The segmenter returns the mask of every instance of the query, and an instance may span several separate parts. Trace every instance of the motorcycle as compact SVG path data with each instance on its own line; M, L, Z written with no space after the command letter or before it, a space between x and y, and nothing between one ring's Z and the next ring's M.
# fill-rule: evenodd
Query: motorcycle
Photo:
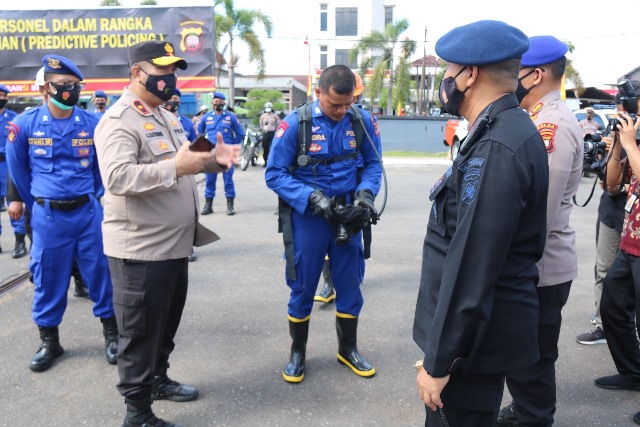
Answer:
M241 171L246 171L250 163L253 167L257 165L261 147L261 142L263 138L262 132L258 130L247 129L243 142L242 151L242 156L240 162Z

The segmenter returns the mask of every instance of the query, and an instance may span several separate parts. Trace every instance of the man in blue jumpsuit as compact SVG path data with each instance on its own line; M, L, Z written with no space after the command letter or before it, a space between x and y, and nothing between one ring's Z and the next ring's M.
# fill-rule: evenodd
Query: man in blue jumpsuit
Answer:
M0 212L6 211L6 206L12 200L7 200L5 205L5 200L7 193L7 186L9 178L6 157L6 143L11 121L18 114L6 107L10 90L5 86L0 83ZM20 258L26 255L26 247L24 242L24 238L26 234L24 222L24 219L15 220L10 217L10 221L15 233L16 241L15 249L12 254L12 258ZM2 233L2 227L0 223L0 236ZM3 251L0 246L0 253Z
M11 176L25 205L32 215L31 222L33 233L30 268L35 286L32 316L40 331L42 344L31 360L30 369L37 372L47 370L64 351L59 341L58 326L61 322L66 308L67 294L73 261L77 258L80 271L88 286L90 297L94 302L93 313L102 320L107 362L117 364L117 350L118 332L113 310L112 289L107 260L103 252L101 225L103 217L102 207L97 199L104 193L92 137L98 121L95 115L75 106L84 87L82 74L75 64L65 57L50 54L43 57L45 69L45 89L49 96L48 103L17 116L12 123L8 138L7 157Z
M108 95L103 90L97 90L94 95L94 104L96 107L94 113L98 119L102 118L102 117L107 110L108 99Z
M212 103L214 111L205 114L198 125L198 134L203 134L210 140L215 142L218 131L222 134L225 144L240 144L244 138L245 134L245 130L233 113L224 110L225 103L226 99L225 95L219 92L214 92L214 98ZM217 173L205 173L206 180L205 193L205 205L200 213L203 215L213 214L213 198L215 197ZM227 199L227 215L235 215L234 205L235 191L233 179L234 167L232 166L229 170L223 173L225 195Z
M347 66L336 65L326 68L321 75L316 93L317 100L311 106L311 140L309 146L303 148L298 139L299 119L297 111L286 117L276 131L265 175L267 186L279 195L287 264L286 281L291 290L288 308L289 329L292 340L290 360L283 372L284 381L297 383L304 379L306 345L310 318L315 294L325 257L328 253L336 294L336 323L339 345L337 359L359 376L372 377L376 370L359 354L356 343L358 319L364 301L361 291L361 264L364 256L361 227L378 216L372 201L380 188L382 168L373 148L380 150L380 141L377 123L369 113L360 109L366 131L372 138L372 143L366 141L358 148L352 121L354 113L351 109L356 82L353 72ZM343 209L352 209L356 221L345 225L352 228L346 238L336 240L338 224L346 220L341 213ZM358 155L362 157L362 172L358 179Z
M426 406L426 425L438 425L439 416L435 410L444 410L451 426L495 427L507 373L532 365L539 359L537 332L538 328L537 263L544 251L549 173L546 150L540 134L527 113L521 109L515 93L521 57L529 48L529 38L521 31L503 22L486 20L455 28L440 38L435 47L437 55L448 63L439 91L441 104L449 114L463 116L473 125L453 164L431 189L429 197L432 202L426 236L423 247L422 270L413 330L413 339L424 353L423 367L417 377L419 395Z

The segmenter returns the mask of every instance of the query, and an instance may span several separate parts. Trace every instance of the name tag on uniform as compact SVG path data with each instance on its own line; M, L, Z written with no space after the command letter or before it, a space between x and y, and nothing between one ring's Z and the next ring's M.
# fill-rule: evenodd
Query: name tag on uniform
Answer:
M631 213L632 210L634 205L637 200L638 196L635 193L630 195L625 206L625 210L627 213Z

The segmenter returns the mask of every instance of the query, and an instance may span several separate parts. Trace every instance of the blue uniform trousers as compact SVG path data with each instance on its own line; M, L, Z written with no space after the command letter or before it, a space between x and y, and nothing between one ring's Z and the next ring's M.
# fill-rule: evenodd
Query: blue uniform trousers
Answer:
M311 313L317 288L324 262L325 255L329 254L329 261L336 293L336 310L340 313L358 316L364 302L360 287L363 274L362 262L364 257L361 232L356 233L347 244L335 244L335 227L324 219L316 216L302 215L292 211L292 226L294 241L294 253L296 268L296 281L286 280L291 290L287 313L294 318L303 319Z
M225 196L229 198L235 198L236 194L233 180L234 166L232 166L228 171L222 172L224 184ZM215 198L216 189L217 173L205 173L206 182L204 196L205 194L205 198Z
M8 178L8 165L6 160L0 160L0 198L2 198L6 197L7 184ZM1 155L4 156L4 154Z
M31 224L33 232L30 266L35 288L32 312L33 319L38 326L55 327L61 323L67 304L67 297L73 261L77 259L81 275L87 285L91 299L94 303L93 312L97 318L110 318L114 316L112 297L112 288L107 259L103 252L101 225L103 217L102 207L94 197L90 196L90 202L71 211L52 210L47 200L44 207L34 203L32 213Z

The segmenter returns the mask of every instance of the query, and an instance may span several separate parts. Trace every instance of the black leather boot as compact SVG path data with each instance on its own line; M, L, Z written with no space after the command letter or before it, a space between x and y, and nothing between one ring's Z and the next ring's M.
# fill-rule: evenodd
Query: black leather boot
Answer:
M363 377L370 377L376 374L375 368L360 355L357 348L357 331L358 317L340 317L343 316L350 316L339 313L336 318L336 327L339 344L339 350L337 356L339 362L347 366L356 374Z
M5 212L7 209L6 205L6 201L5 197L1 197L0 200L0 212Z
M15 245L14 249L12 253L12 258L16 259L24 257L27 253L25 241L25 236L27 235L20 233L15 233Z
M58 327L44 327L38 326L42 343L39 348L32 358L29 367L33 372L41 372L45 371L51 367L55 358L61 356L64 352L64 350L60 344Z
M335 298L335 292L331 272L329 265L329 261L328 257L325 257L324 265L322 274L324 279L324 283L323 287L319 293L314 296L314 300L317 301L322 302L326 304L332 302Z
M310 318L308 315L305 319L299 319L289 316L289 323L290 335L292 339L290 358L288 363L283 371L283 376L284 380L290 383L300 383L304 378L306 348Z
M142 399L132 399L124 398L127 406L127 413L122 427L178 427L177 425L157 418L151 409L152 399L149 397Z
M116 321L114 316L110 318L102 319L101 320L103 327L103 333L105 340L105 353L106 359L108 363L113 365L117 364L118 341L119 335Z
M231 215L229 216L235 215L234 204L234 198L231 197L227 197L227 215Z
M176 402L185 402L195 400L199 394L199 390L194 386L179 383L170 379L167 375L169 364L167 360L160 360L153 382L152 389L152 398L155 400L170 400Z
M212 202L213 204L213 198L206 198L205 200L205 204L201 212L201 215L208 215L213 213Z

